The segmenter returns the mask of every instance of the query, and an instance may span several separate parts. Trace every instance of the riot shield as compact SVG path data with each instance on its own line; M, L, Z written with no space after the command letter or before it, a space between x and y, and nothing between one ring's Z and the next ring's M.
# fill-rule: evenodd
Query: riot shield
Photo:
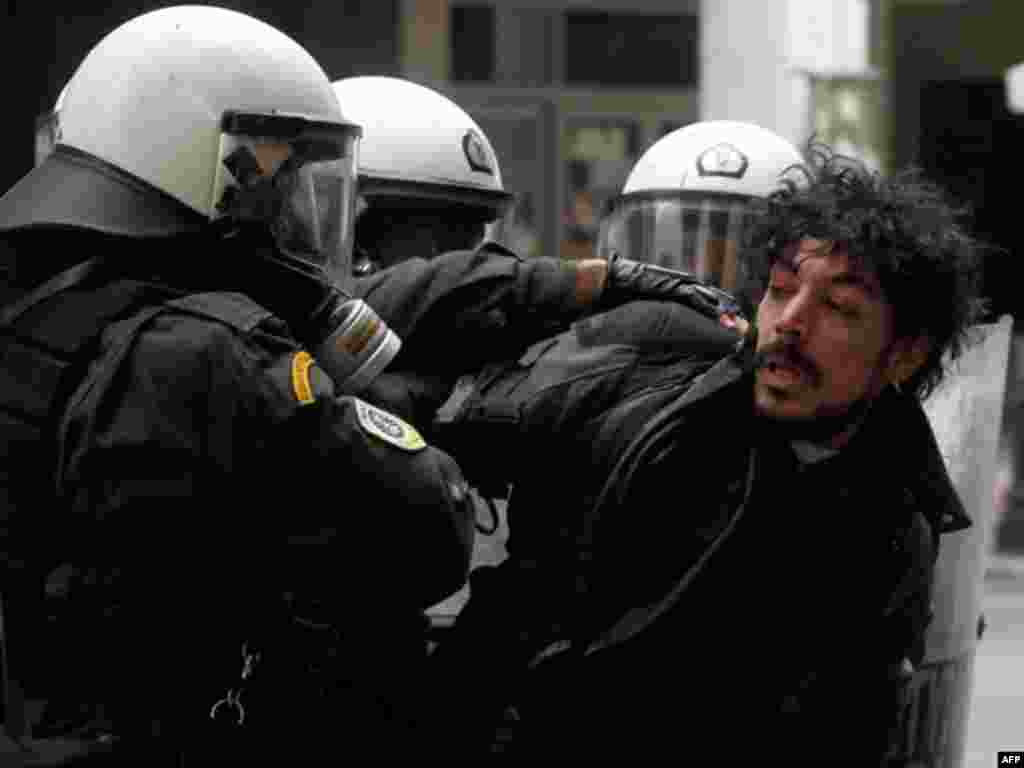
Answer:
M932 606L934 615L928 631L925 661L915 672L898 731L894 735L887 764L932 768L960 768L963 760L975 654L979 640L984 571L993 525L993 495L1011 341L1012 317L1004 316L996 323L977 328L979 338L966 351L942 386L923 403L955 487L974 524L967 530L942 535L936 571Z

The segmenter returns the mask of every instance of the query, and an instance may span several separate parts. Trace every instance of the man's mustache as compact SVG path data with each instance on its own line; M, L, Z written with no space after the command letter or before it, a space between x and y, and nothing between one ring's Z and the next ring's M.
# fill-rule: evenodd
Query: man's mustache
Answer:
M772 363L777 363L798 369L806 376L812 384L817 385L821 380L821 374L816 364L811 360L802 354L794 344L783 339L778 339L767 344L755 353L753 364L754 370L765 367Z

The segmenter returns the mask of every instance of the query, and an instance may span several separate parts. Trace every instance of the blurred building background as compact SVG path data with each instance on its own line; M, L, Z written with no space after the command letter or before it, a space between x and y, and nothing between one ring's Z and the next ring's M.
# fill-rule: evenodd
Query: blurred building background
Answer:
M444 91L473 114L497 148L508 185L518 195L518 205L504 227L504 239L524 254L559 254L570 259L589 253L604 202L618 190L639 154L665 133L694 120L723 118L755 121L800 143L813 133L885 170L917 162L976 208L976 231L1015 251L1021 236L1012 225L1010 183L1022 120L1007 111L1003 75L1007 68L1024 59L1024 4L1017 0L431 0L323 0L301 4L277 0L220 0L216 4L245 11L282 29L308 48L333 78L359 74L402 75ZM0 187L5 189L30 168L47 135L37 124L91 45L112 28L136 14L170 4L167 0L6 1L7 17L0 26L10 95L1 128L8 150L0 167ZM1012 259L990 265L989 286L999 312L1014 310Z

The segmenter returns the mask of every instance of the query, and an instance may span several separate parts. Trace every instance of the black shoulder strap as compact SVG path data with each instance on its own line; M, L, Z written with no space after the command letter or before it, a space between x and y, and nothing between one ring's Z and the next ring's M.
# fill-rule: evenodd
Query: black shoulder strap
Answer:
M99 262L93 259L81 263L57 275L41 285L21 299L3 308L0 312L0 328L10 327L31 308L65 290L81 283L96 270Z
M28 731L24 703L19 687L10 677L9 627L11 587L7 584L0 596L0 707L4 729L8 737L20 743ZM19 318L35 306L65 290L82 282L96 267L96 261L86 261L57 275L17 301L0 310L0 333L8 335ZM37 445L44 440L40 424L27 423L24 418L13 417L6 409L0 412L0 425L7 436L2 441L4 450L0 462L11 465L19 448L28 445ZM1 474L6 476L2 502L5 508L0 513L9 535L17 524L9 481L13 466L8 466ZM17 359L17 352L12 349L13 340L8 336L8 342L2 345L3 369L6 374L12 367L22 376L29 374L20 364L33 365L29 359ZM49 404L44 396L37 404L48 412ZM5 560L11 556L6 547L3 553ZM7 404L0 401L0 408ZM29 457L22 456L21 461Z
M45 558L34 543L46 530L56 501L54 475L57 463L56 423L69 395L84 378L94 350L94 342L111 320L153 294L152 288L128 281L99 284L95 291L77 291L50 311L40 305L83 283L98 270L100 260L89 260L69 268L0 310L0 524L5 535L0 545L0 566L11 579L0 587L0 701L6 734L17 741L26 734L24 710L9 672L23 663L12 650L9 631L32 633L33 617L38 613L41 583L52 557L61 557L59 542L51 535ZM139 327L148 317L139 317Z
M166 302L165 306L217 321L243 333L248 333L273 315L273 313L244 294L227 292L213 292L193 294Z

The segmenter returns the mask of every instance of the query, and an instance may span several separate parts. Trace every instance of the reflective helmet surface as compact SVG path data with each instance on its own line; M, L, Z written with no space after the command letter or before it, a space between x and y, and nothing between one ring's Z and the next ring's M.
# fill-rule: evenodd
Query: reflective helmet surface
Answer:
M309 53L287 35L246 14L210 6L173 6L141 15L114 29L89 52L64 88L59 106L59 143L53 155L14 188L5 218L11 227L53 222L127 235L174 234L176 223L193 216L201 222L236 215L255 217L254 193L245 188L257 185L267 222L280 242L298 254L322 262L350 261L358 129L345 120L328 77ZM75 177L80 192L55 203L53 189L62 178ZM146 216L144 197L151 201L161 198L153 207L179 208L184 214ZM104 182L94 169L103 163L114 168L115 182ZM82 199L81 189L96 190L96 205Z
M805 161L798 149L786 139L755 124L732 121L706 121L685 126L667 135L650 147L636 164L602 222L597 253L605 258L617 252L620 256L686 271L729 291L736 291L744 280L738 254L750 220L749 201L766 197L781 187L787 176L798 182L799 174L793 169Z
M62 142L100 158L148 182L206 216L214 214L213 183L217 167L222 115L227 111L293 113L330 121L344 121L330 82L318 63L295 41L264 22L238 12L210 6L176 6L144 14L119 26L92 49L70 80L61 106Z
M492 145L480 127L467 112L447 97L428 87L400 78L377 76L360 76L338 80L334 85L338 99L349 118L363 127L359 161L360 193L369 205L387 198L415 201L451 203L483 209L491 220L502 216L512 197L504 188L498 160Z

